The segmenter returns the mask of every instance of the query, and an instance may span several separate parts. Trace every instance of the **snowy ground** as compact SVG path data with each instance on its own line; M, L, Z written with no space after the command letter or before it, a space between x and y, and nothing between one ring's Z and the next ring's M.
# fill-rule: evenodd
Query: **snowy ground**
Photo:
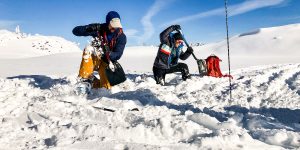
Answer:
M18 59L9 58L15 51L9 54L0 46L1 57L0 62L0 149L44 149L48 148L57 149L160 149L281 149L300 149L300 69L299 54L290 57L289 53L278 55L282 46L276 46L274 52L265 59L260 60L259 51L253 51L246 57L240 53L233 55L234 65L232 85L232 99L229 98L229 91L228 78L198 77L194 59L187 60L193 75L191 79L183 82L179 74L167 75L167 86L156 85L151 72L151 68L157 49L156 47L127 47L120 62L126 70L127 80L123 83L114 87L110 90L93 90L89 96L78 96L73 93L73 89L76 83L76 78L81 56L80 52L54 54L40 57L40 52L30 58L18 54ZM272 32L266 34L267 29L241 36L243 38L235 37L238 42L233 44L233 52L236 47L243 48L242 43L246 40L251 40L255 43L255 39L244 39L248 36L255 36L259 37L254 45L258 46L263 37L269 38L270 33L280 34L281 28L275 29L271 28ZM208 50L217 45L207 45L200 47L196 47L197 55L207 56L212 52ZM281 43L283 44L295 38L291 33L291 39L282 33ZM298 26L291 25L288 29L293 28L293 32L298 31ZM224 60L225 53L213 52L218 55ZM293 44L290 48L296 49L300 46ZM251 60L251 64L244 61ZM35 53L35 48L30 52ZM280 57L285 59L275 59ZM221 63L226 66L225 62Z
M124 83L114 87L111 91L99 90L88 96L77 96L71 93L76 80L76 75L60 77L41 75L23 75L0 79L1 106L0 111L2 124L0 128L0 142L3 149L13 148L18 149L40 149L51 147L62 149L156 149L164 148L169 149L198 149L202 148L225 149L267 149L300 148L300 64L287 64L242 69L234 71L233 89L232 93L233 98L230 102L228 91L228 79L224 78L200 77L196 75L186 82L182 82L179 76L175 74L167 76L168 85L163 87L156 85L151 74L128 74L128 80Z

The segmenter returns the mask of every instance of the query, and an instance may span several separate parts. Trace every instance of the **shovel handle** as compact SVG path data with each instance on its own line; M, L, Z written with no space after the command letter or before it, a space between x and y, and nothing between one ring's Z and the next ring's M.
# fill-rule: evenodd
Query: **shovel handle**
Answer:
M186 40L181 30L175 30L178 32L182 35L183 40L188 48L190 47L190 46ZM194 53L192 53L193 58L197 61L198 60Z
M198 60L194 53L192 53L193 58L197 61Z

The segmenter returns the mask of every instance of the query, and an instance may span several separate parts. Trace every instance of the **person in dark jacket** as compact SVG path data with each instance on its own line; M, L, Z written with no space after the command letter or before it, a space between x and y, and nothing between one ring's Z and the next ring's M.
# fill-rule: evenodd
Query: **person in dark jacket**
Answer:
M107 51L102 55L96 52L94 48L90 45L86 46L84 50L79 72L79 77L83 79L90 79L93 75L93 71L98 71L100 76L100 80L93 80L93 88L99 88L103 87L108 89L112 88L107 78L105 73L105 69L107 66L109 61L116 61L120 59L122 55L127 41L126 36L123 32L120 17L118 13L114 11L110 11L106 16L106 23L94 23L86 25L78 26L73 29L73 34L77 36L89 36L96 37L103 40L103 44L107 46Z
M185 52L182 51L183 47L183 42L184 44L183 38L180 32L181 28L179 25L172 25L160 33L160 41L161 43L158 50L157 55L155 59L153 68L154 80L155 78L157 84L165 85L165 78L166 74L177 72L181 72L182 76L182 78L184 81L190 77L188 66L184 63L178 63L178 59L185 60L193 53L193 49L189 46Z

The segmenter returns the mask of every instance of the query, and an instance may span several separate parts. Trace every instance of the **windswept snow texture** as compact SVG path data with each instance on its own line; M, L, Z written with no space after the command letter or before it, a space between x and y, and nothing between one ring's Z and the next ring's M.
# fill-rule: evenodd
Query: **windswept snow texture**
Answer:
M66 149L193 149L266 149L300 148L300 64L292 64L288 65L278 65L241 69L233 72L234 79L232 83L233 87L232 93L233 99L229 100L228 83L228 78L200 77L194 74L188 82L183 82L178 74L167 75L168 84L164 86L157 85L150 74L128 74L125 82L115 87L110 91L102 89L93 91L89 96L76 96L72 91L76 81L76 75L64 77L60 77L41 75L19 75L0 80L0 114L1 118L0 135L0 142L3 149L15 148L20 149L41 149L51 147Z
M151 72L154 59L157 51L157 47L127 47L120 62L126 71L127 81L108 90L102 89L94 90L87 96L74 94L74 90L77 80L77 74L81 59L81 52L70 46L72 53L66 53L65 48L61 51L45 52L35 48L26 50L21 48L15 41L31 46L31 40L24 40L30 37L19 33L0 32L0 36L12 34L23 39L2 40L0 44L0 149L106 149L134 150L149 149L183 149L187 150L214 149L300 149L300 69L299 38L300 26L296 24L286 26L262 29L231 38L232 48L232 64L234 69L232 73L232 99L230 99L228 78L198 77L196 61L190 58L187 62L193 75L191 79L183 82L180 74L171 74L166 76L167 86L156 85ZM198 58L204 58L213 53L223 58L222 69L226 74L226 41L193 48ZM68 47L67 41L62 43L62 47ZM39 40L43 37L34 37Z

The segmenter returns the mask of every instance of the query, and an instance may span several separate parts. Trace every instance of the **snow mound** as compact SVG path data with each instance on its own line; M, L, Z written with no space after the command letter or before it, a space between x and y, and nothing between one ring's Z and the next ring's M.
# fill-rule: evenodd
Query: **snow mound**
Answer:
M256 67L236 70L233 73L232 91L233 99L229 99L228 78L200 77L194 74L190 80L183 82L179 74L167 75L167 86L161 86L156 84L151 74L127 74L127 80L123 83L114 87L110 90L93 90L89 96L76 96L73 92L73 88L76 83L76 75L64 76L34 75L20 75L0 79L0 114L1 118L0 135L0 144L3 149L15 148L20 149L43 149L47 148L70 149L117 149L258 149L267 149L300 148L300 64L287 64Z
M236 55L239 54L247 54L251 56L255 55L276 56L281 56L284 52L284 55L293 56L299 56L299 47L300 37L300 24L293 24L289 25L281 26L277 27L263 28L256 30L252 32L245 33L238 36L234 36L230 38L230 47L231 53ZM209 44L199 47L203 51L210 51L214 53L222 54L227 52L227 46L225 40L218 43L213 43Z
M0 51L1 53L0 58L4 59L15 58L23 58L34 57L53 54L59 53L72 52L80 51L80 50L76 44L72 42L68 41L63 38L54 36L30 35L28 35L24 33L16 32L12 32L5 30L0 30Z
M299 45L300 41L300 24L291 24L289 25L258 29L251 32L247 32L239 35L232 36L230 39L230 48L231 68L235 69L240 68L244 68L252 66L260 65L265 64L263 65L289 63L299 63L300 57ZM220 57L223 61L220 67L228 69L227 58L227 44L226 40L224 40L216 43L212 43L201 46L194 47L194 52L197 57L202 58L207 58L209 55L214 54Z

